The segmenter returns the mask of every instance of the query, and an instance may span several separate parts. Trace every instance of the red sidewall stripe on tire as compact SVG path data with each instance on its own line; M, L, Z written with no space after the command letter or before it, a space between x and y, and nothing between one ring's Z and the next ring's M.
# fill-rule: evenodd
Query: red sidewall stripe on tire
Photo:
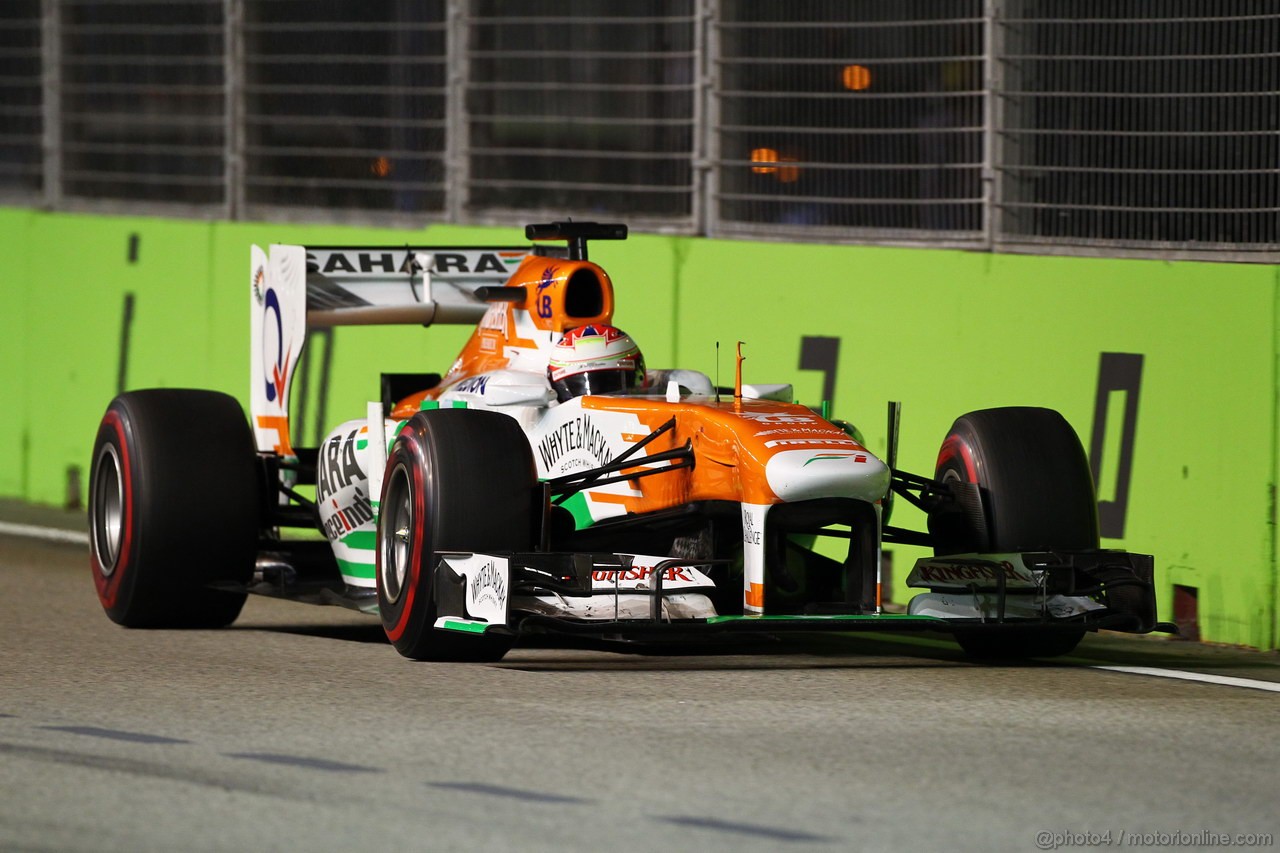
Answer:
M977 474L971 448L958 436L953 434L948 436L944 441L940 450L935 471L939 470L946 464L958 458L966 474L967 482L972 483L978 483Z
M400 612L394 626L385 630L388 638L393 644L400 640L409 624L419 577L423 542L423 523L425 516L425 503L421 461L418 456L416 443L407 440L403 443L410 448L410 454L419 464L412 465L411 474L414 488L413 501L414 518L413 523L413 545L409 557L409 568L401 588L402 602Z
M114 607L122 580L128 568L128 561L131 554L132 534L132 488L130 458L122 420L116 410L109 410L104 417L103 426L112 428L117 435L121 470L120 475L123 479L123 514L122 519L123 535L114 570L109 577L103 573L96 538L91 549L91 560L98 595L104 608L110 609Z

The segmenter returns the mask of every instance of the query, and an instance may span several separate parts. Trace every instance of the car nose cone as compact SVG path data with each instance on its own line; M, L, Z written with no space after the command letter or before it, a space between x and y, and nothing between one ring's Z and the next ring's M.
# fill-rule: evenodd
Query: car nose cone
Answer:
M867 450L833 449L798 449L779 452L769 459L765 472L769 487L781 500L789 502L826 497L843 497L873 502L885 497L890 481L889 467Z

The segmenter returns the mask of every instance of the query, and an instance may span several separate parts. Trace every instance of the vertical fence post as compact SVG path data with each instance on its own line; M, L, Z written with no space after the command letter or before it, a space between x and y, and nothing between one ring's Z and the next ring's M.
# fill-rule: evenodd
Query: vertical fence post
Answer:
M246 197L244 149L245 145L244 64L244 27L243 0L224 0L224 112L225 188L224 215L227 220L243 217Z
M709 60L707 46L709 35L713 27L712 9L714 0L698 0L695 6L693 30L693 47L695 56L693 62L693 105L692 109L693 131L691 158L691 184L690 211L693 233L703 235L707 234L707 184L712 168L708 155L711 132L707 118L710 99L709 84Z
M720 20L719 0L701 0L696 27L697 77L698 90L697 99L702 111L695 126L695 132L699 137L694 165L700 176L693 199L695 233L704 236L713 236L718 232L719 216L717 199L719 191L721 164L720 142L718 130L720 122L719 85L719 32L716 24Z
M61 109L61 16L59 0L43 0L41 8L42 113L42 185L44 204L49 210L60 207L63 195L61 163L62 142Z
M999 239L1001 191L1001 150L1002 108L1001 91L1003 84L1001 58L1003 54L1002 33L999 18L1001 0L986 0L984 5L983 116L983 154L981 175L983 188L982 243L985 251L994 251Z
M466 96L470 72L468 53L469 8L466 0L448 0L445 13L446 25L445 54L446 58L444 171L445 201L444 207L447 221L457 223L465 221L468 204L469 172L469 132Z

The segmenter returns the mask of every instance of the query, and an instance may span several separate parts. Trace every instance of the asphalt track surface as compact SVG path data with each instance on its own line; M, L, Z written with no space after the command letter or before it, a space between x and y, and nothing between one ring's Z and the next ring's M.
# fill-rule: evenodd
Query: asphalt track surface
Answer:
M108 622L93 595L86 548L0 534L0 851L342 850L1029 850L1086 846L1088 833L1184 833L1183 843L1111 842L1130 849L1195 848L1193 833L1270 833L1280 839L1280 691L1278 655L1147 638L1090 637L1070 660L1019 666L977 666L966 661L949 641L911 636L810 637L715 648L622 653L592 648L521 647L496 665L416 664L399 657L370 619L347 611L251 597L239 622L225 631L132 631ZM1101 670L1097 666L1142 667L1247 679L1243 687Z

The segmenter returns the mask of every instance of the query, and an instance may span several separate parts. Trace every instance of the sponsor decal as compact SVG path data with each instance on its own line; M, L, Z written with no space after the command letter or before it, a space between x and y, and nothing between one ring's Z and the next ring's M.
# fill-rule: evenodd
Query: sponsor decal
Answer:
M744 419L767 424L809 424L820 423L817 418L799 414L787 413L765 413L743 412L737 415Z
M457 253L435 253L433 271L440 273L456 272L476 274L488 272L508 273L499 256L495 253L484 252L475 257L474 266L467 254Z
M535 301L539 317L546 319L552 317L552 302L550 294L543 292L554 283L554 277L559 267L552 266L544 270L541 280L537 286Z
M259 265L255 270L252 283L253 295L258 304L262 305L264 301L264 293L262 287L265 280L265 266Z
M850 459L856 463L865 463L867 460L867 456L863 454L832 453L828 454L819 454L809 458L801 467L805 467L814 462Z
M508 330L507 323L508 312L505 303L492 303L486 310L478 324L478 328L483 331L496 331L505 336Z
M498 348L498 339L488 335L483 335L480 340L480 350L483 352L495 352Z
M778 446L807 446L816 444L823 445L846 445L855 447L859 446L855 440L846 438L840 439L830 438L797 438L793 439L776 439L765 442L765 447L770 448ZM862 461L866 461L864 456Z
M545 470L552 470L564 455L576 451L585 451L595 460L597 467L607 464L613 460L613 453L608 444L608 439L604 432L597 428L589 415L579 414L545 436L536 446Z
M654 575L654 567L648 566L634 567L628 570L616 569L596 569L592 571L591 576L593 583L599 583L612 584L631 581L647 580ZM676 567L666 568L661 575L664 582L683 582L694 583L698 580L687 567Z
M287 457L296 457L289 439L289 422L287 417L281 416L269 416L259 415L256 419L257 427L263 440L271 443L275 453ZM262 433L271 433L275 435L273 439Z
M376 251L339 250L326 252L307 252L307 272L312 273L390 273L405 272L403 268L395 263L395 257L392 253ZM511 253L481 252L438 252L433 254L431 269L435 272L443 274L455 273L466 274L500 273L506 275L509 271L507 264L514 263L523 257L523 252L505 261L503 256Z
M319 272L327 274L337 272L354 273L358 270L363 273L372 273L377 266L379 272L394 273L399 271L392 254L383 252L378 253L366 252L329 252L322 260L308 252L307 272Z
M743 540L745 545L760 545L762 540L762 530L756 526L756 521L753 513L744 507L742 512L743 532Z
M340 434L331 437L320 447L316 486L318 502L322 503L333 495L354 483L364 481L366 476L358 461L359 442L367 444L367 438L359 438L361 430L355 429L344 436Z
M848 435L842 431L837 429L825 427L795 426L772 429L756 432L755 436L760 437L772 435L830 435L842 438Z
M918 580L923 582L946 583L959 583L986 580L994 581L1002 574L1007 581L1028 585L1037 585L1034 577L1026 572L1020 571L1008 561L959 560L944 562L921 562L917 564Z
M263 360L265 380L265 394L268 402L284 402L286 378L285 367L291 355L291 345L288 351L284 350L283 331L283 324L279 299L274 288L268 288L263 298L263 310L264 314L263 327L264 332L272 327L272 314L274 314L275 345L273 354L267 335L263 334Z
M486 375L473 377L460 382L450 390L460 393L472 393L480 395L484 394L490 377Z
M465 585L463 613L467 618L493 624L502 624L505 620L509 593L508 562L505 558L479 554L473 554L462 559L446 558L446 562L453 571L463 576Z
M323 530L327 538L335 540L358 528L371 524L374 518L371 502L365 493L358 486L354 491L354 496L350 503L340 506L335 499L329 499L329 506L323 509L330 514L322 523Z
M475 605L490 604L498 608L503 608L507 597L506 582L501 572L497 571L493 561L489 561L470 579L471 600Z

